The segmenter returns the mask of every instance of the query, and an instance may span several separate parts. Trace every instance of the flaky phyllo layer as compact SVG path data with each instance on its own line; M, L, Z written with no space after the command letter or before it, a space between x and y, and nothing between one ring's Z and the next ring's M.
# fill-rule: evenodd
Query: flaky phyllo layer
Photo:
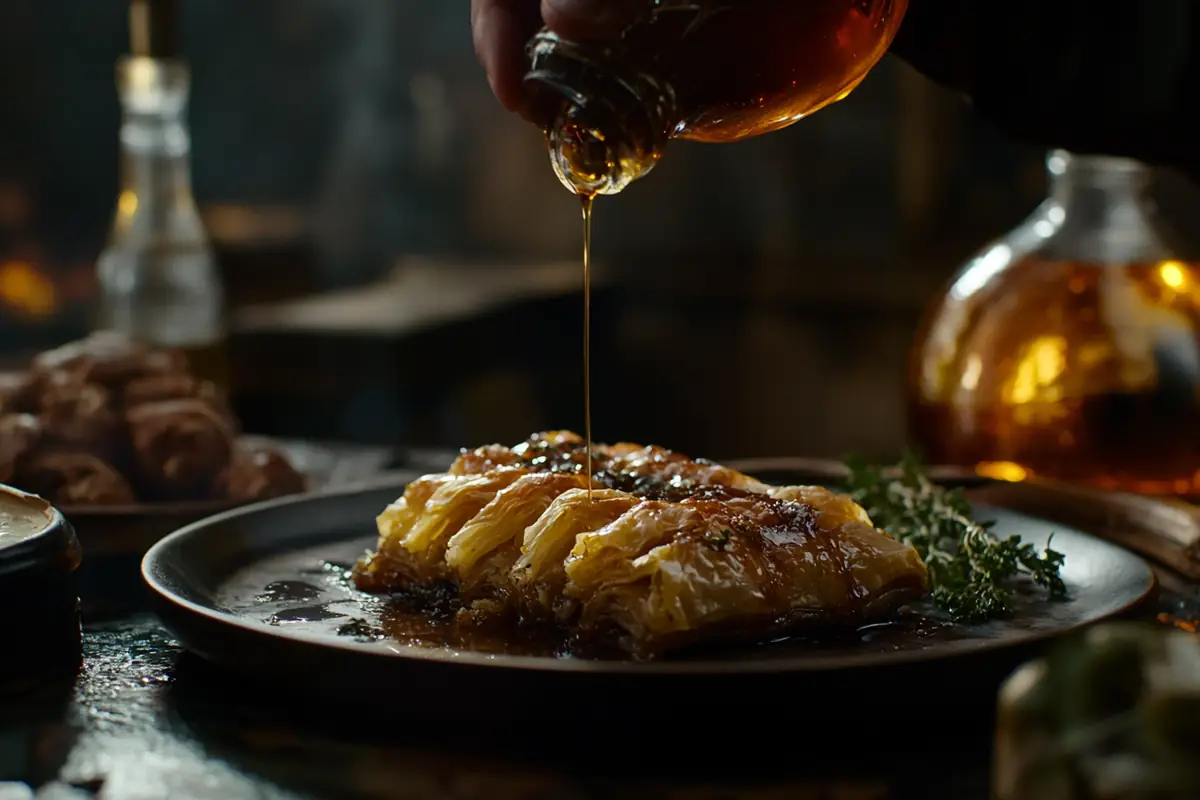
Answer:
M648 657L702 640L781 635L812 624L855 624L887 614L928 589L927 570L915 550L875 528L864 510L847 497L813 486L769 486L733 470L653 446L622 444L593 446L593 490L588 496L583 439L570 431L538 434L514 448L495 445L463 452L447 472L418 478L378 518L378 547L355 567L357 587L370 592L456 592L468 607L563 625L583 639L615 644L634 655Z

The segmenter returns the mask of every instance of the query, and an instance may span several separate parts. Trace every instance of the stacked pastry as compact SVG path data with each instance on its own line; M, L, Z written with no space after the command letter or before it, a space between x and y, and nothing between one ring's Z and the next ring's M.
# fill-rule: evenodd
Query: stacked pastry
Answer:
M0 378L0 480L64 506L123 505L139 502L222 500L247 501L305 490L305 480L280 453L238 442L238 424L218 387L191 374L183 352L145 347L115 333L103 332L36 356L26 371Z
M449 591L474 612L503 613L567 627L582 640L615 645L636 656L649 657L699 641L726 637L757 638L781 635L811 624L853 624L884 615L928 589L927 570L915 550L874 527L864 510L848 498L820 487L767 485L730 469L653 446L622 444L593 446L593 487L588 490L584 441L571 432L540 433L514 448L493 445L462 453L446 473L421 477L378 517L378 547L355 567L355 582L362 590L442 597Z

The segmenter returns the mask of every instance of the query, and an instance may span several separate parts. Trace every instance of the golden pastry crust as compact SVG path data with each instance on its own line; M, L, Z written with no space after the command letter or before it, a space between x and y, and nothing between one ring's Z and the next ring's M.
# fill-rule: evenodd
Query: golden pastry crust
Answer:
M661 448L626 443L593 446L593 489L588 491L583 441L572 432L539 433L515 448L493 445L462 453L448 472L418 479L378 517L379 546L355 567L355 583L365 591L449 594L474 607L567 627L581 642L615 646L636 657L649 657L711 639L779 636L806 625L855 623L884 615L928 590L928 572L914 549L875 529L865 511L848 498L821 487L772 487L721 465L693 459Z

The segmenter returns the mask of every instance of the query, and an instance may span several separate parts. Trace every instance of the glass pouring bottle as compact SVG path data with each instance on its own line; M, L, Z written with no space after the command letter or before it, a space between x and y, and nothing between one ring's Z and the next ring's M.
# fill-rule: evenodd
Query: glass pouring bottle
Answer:
M118 59L117 82L123 115L120 133L120 184L116 209L106 246L98 258L97 269L101 292L99 325L155 346L178 348L186 352L194 372L224 385L228 379L224 339L224 292L218 265L193 195L190 170L190 137L185 114L190 90L189 65L175 54L173 35L175 3L138 1L131 4L131 54Z
M1140 493L1194 496L1200 493L1200 248L1169 238L1145 192L1151 171L1137 161L1054 152L1048 158L1050 195L1027 221L968 261L927 315L914 346L908 391L911 434L929 462L970 466L990 477L1016 480L1031 474Z
M617 193L652 170L670 139L681 138L705 142L733 142L782 128L848 95L887 51L908 5L905 0L648 0L645 12L615 41L603 44L570 42L544 29L528 44L531 64L525 80L535 87L536 105L543 117L552 165L563 186L582 196Z

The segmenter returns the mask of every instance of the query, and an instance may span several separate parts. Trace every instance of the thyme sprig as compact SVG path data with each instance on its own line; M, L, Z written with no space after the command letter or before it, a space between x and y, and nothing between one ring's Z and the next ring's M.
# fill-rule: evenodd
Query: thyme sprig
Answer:
M933 601L956 622L980 622L1006 615L1011 611L1014 583L1023 575L1045 588L1051 597L1064 597L1067 590L1060 574L1065 555L1050 548L1052 535L1041 552L1015 534L1003 539L991 533L992 523L973 520L971 507L960 490L937 486L926 477L919 459L909 454L899 463L900 478L885 477L884 469L857 458L846 459L848 493L866 510L876 525L914 547L929 569Z

